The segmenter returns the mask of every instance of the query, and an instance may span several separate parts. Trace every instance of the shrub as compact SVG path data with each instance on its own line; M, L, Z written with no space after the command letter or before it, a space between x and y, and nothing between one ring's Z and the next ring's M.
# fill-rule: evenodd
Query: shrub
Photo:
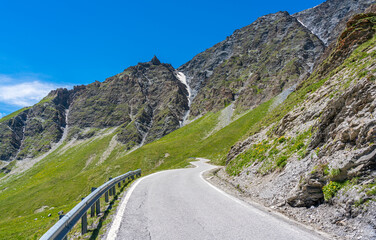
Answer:
M279 168L283 168L287 163L287 156L283 155L281 156L277 159L276 163Z
M278 140L278 143L282 143L286 141L286 138L284 136L280 136L282 137L278 138L277 142Z
M337 192L343 187L343 184L342 184L338 182L331 181L322 188L324 196L324 199L327 201L334 197Z

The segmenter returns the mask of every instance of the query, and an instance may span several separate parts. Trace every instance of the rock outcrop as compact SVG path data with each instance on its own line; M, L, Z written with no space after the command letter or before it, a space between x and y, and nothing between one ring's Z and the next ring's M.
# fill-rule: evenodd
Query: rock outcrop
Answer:
M59 89L52 92L39 103L20 112L10 119L2 120L0 123L1 135L0 133L1 151L0 160L5 160L31 158L41 154L49 150L53 144L58 142L61 138L63 134L63 130L66 125L66 120L65 111L68 104L69 92L65 89Z
M308 9L293 15L295 17L305 26L323 41L327 46L334 41L336 41L338 37L346 27L346 23L350 18L352 16L359 13L363 13L369 6L376 2L376 1L372 0L327 0L327 1L313 8Z
M376 70L375 45L376 13L370 12L354 16L347 24L346 30L341 34L335 47L327 59L323 61L311 77L301 83L285 103L269 114L265 119L281 119L267 124L255 134L232 147L227 158L226 174L221 172L231 183L265 205L272 206L293 217L335 234L339 238L353 239L357 238L374 239L376 235L375 227L376 197L376 119L376 87L374 74ZM357 227L353 228L354 223Z

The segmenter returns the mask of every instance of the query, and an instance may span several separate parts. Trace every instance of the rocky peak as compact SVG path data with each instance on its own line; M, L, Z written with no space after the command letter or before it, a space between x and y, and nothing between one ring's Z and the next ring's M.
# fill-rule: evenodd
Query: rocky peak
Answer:
M151 60L150 62L154 65L160 65L161 63L159 59L154 55L154 56Z
M70 93L66 88L59 88L55 90L53 90L48 94L46 98L54 99L52 100L56 105L60 105L62 106L66 109L69 107Z

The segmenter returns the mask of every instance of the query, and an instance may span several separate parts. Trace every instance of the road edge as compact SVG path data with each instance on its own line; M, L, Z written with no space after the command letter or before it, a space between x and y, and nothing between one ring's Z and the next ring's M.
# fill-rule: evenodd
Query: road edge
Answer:
M232 184L212 173L224 168L221 166L217 166L216 168L204 171L201 172L201 178L209 185L226 196L242 205L249 207L249 206L253 207L266 214L272 215L272 216L281 220L289 224L297 227L305 231L311 232L318 237L324 239L338 239L334 236L330 235L330 234L317 229L309 225L307 225L289 217L279 212L274 209L264 206L264 205L246 197L234 194L235 191L239 192ZM225 187L216 183L216 182L212 180L212 176L216 178L220 182L224 183ZM211 176L208 174L212 174Z

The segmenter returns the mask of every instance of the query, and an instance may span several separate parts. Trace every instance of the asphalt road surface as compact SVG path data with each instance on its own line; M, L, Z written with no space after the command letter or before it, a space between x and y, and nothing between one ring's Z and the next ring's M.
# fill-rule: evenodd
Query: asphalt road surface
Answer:
M161 240L198 239L202 240L207 239L260 239L265 240L280 239L300 239L324 239L317 234L302 227L268 213L228 195L215 187L202 178L201 172L216 168L202 161L192 163L198 167L159 172L142 178L135 182L129 190L119 206L117 214L107 236L109 240L115 239L119 240L130 239L152 239Z

